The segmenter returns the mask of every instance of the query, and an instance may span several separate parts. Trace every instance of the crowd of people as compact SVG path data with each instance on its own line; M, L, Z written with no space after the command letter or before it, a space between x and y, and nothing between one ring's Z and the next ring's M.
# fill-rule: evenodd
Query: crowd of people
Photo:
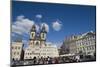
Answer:
M41 57L42 58L37 57L39 58L34 57L32 60L32 63L35 64L58 64L59 63L59 59L57 57L53 58L49 57L45 58ZM27 59L27 61L28 61L28 60Z
M13 59L11 63L11 64L16 66L17 65L42 65L45 64L43 65L48 64L54 64L67 63L79 62L83 62L86 61L84 62L89 61L94 61L95 59L95 57L87 56L84 57L80 55L81 56L77 55L75 56L67 56L53 57L48 57L50 56L43 58L45 57L35 57L32 59L27 59L19 60L15 60Z
M48 64L53 64L66 63L72 62L76 62L78 61L74 58L64 57L53 57L53 58L48 56L47 58L39 57L34 57L33 59L29 59L20 61L16 61L16 64L14 60L13 66L14 65L35 65Z

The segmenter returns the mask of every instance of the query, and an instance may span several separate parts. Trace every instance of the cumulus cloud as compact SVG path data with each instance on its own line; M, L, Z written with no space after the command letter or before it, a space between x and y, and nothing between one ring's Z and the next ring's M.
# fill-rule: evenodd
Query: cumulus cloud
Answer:
M20 15L22 16L17 16L16 20L12 25L12 33L16 33L22 35L23 33L28 34L30 32L30 28L31 29L33 24L35 24L37 32L38 31L40 30L38 29L41 29L43 25L44 24L47 32L49 32L49 28L48 24L45 23L41 23L40 26L36 24L35 23L34 21L27 18L24 17L26 16Z
M37 18L41 19L42 17L42 15L41 14L37 14L36 17Z
M26 18L22 15L20 17L19 15L14 23L13 25L12 23L12 32L19 34L26 33L28 33L29 32L31 28L34 23L35 22L31 20L27 18Z
M61 22L57 21L56 21L52 23L52 26L55 31L60 31L62 26Z
M45 26L47 32L49 32L49 25L45 23L42 23L41 26L42 29L43 25Z

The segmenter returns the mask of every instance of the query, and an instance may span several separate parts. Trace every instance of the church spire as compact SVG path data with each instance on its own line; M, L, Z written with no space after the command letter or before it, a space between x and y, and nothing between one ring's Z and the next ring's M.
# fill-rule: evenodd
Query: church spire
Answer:
M33 24L30 32L30 39L35 39L36 33L36 28L35 24Z
M33 24L31 30L31 32L34 31L36 32L36 26L37 25Z
M45 44L46 40L46 36L47 32L46 29L45 24L43 24L41 30L40 35L41 41L41 45L43 46L47 45Z
M41 30L41 32L47 33L46 28L44 23Z

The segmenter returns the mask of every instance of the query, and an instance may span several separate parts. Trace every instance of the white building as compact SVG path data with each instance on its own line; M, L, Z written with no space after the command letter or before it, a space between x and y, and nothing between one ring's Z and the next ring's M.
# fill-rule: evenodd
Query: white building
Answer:
M30 33L29 45L26 49L25 48L24 59L33 59L35 57L44 57L45 58L49 56L50 57L59 57L59 55L57 47L50 45L52 44L47 44L46 41L46 36L47 32L45 28L45 25L42 26L40 33L38 32L37 34L36 30L36 26L34 25L33 25L31 30Z
M29 47L25 49L25 54L24 59L33 59L35 57L44 57L45 58L49 56L50 57L59 57L58 51L56 47L52 46L48 46L42 47L35 46L33 49L33 47Z
M76 42L77 46L77 53L83 53L85 55L94 55L96 51L96 36L94 32L90 31L91 32L88 32L84 34L83 33L80 37L79 35Z
M69 54L77 54L90 55L94 55L96 52L96 36L94 32L92 31L85 33L84 34L71 36L65 39L64 44L61 46L63 47L62 51L65 52L67 51L63 49L66 49L68 50L68 52L64 54L67 54L69 51Z
M23 46L22 42L12 42L11 49L11 59L14 60L20 60L21 59L21 55L22 47Z

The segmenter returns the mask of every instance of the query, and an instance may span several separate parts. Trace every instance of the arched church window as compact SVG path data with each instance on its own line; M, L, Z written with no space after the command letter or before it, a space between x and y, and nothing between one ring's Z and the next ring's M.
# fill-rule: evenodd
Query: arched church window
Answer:
M32 36L33 38L35 33L33 31Z
M32 32L32 36L33 38L33 34Z
M44 39L44 35L43 33L43 37Z
M39 42L36 42L36 45L39 45Z

